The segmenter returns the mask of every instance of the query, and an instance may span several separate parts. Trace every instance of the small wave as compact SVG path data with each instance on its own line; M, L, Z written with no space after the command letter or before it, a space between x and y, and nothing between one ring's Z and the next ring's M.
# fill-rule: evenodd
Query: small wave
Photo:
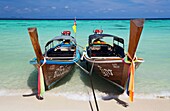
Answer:
M142 93L144 94L140 93L136 93L135 95L135 98L144 99L159 99L157 98L166 99L170 99L170 92L168 92L164 91L166 92L154 93L146 94Z
M53 94L56 96L63 96L69 99L85 101L92 100L94 100L93 93L88 94L82 93L59 93L57 94ZM162 92L160 93L153 93L149 94L135 93L135 94L134 98L139 99L170 99L170 92ZM127 98L129 97L126 93L125 91L124 93L120 95L116 95L112 93L108 94L100 92L97 92L96 95L97 100L109 100L119 98Z
M5 96L6 95L6 91L5 90L1 90L0 92L0 96Z
M87 101L93 99L93 98L92 94L87 95L89 94L79 93L58 93L53 95L58 96L63 96L69 99L83 101ZM99 100L99 97L96 98Z
M56 93L52 91L47 91L44 96L46 95L51 96L61 96L65 97L69 99L75 100L84 101L94 100L93 94L92 92L86 93L88 92L62 92ZM163 91L165 92L157 93L151 93L147 94L145 93L135 93L134 98L139 99L170 99L170 92ZM1 89L0 92L0 96L20 96L28 94L32 94L32 90L26 89L21 89L13 90L15 89L9 90ZM109 100L119 98L128 98L128 96L125 91L124 93L120 95L115 95L117 94L111 93L107 94L102 92L95 92L97 100Z
M1 89L0 92L0 96L20 96L21 95L28 94L32 93L32 91L27 89L16 89L18 90L13 89L9 90L11 89Z

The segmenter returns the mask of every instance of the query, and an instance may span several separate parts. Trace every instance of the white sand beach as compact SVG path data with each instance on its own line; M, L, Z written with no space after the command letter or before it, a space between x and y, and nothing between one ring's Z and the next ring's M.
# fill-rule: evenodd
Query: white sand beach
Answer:
M22 95L20 96L0 96L0 110L3 111L91 111L89 101L72 100L62 96L58 96L46 95L44 99L42 100L37 100L35 96L27 97L23 97ZM106 100L99 100L98 103L99 107L99 111L169 111L170 109L170 99L164 99L160 98L156 99L135 99L135 101L133 103L129 102L128 98L120 98L119 100L115 100L115 99L104 101ZM93 106L94 109L95 107L94 101L91 101ZM96 111L96 109L92 110L95 111Z

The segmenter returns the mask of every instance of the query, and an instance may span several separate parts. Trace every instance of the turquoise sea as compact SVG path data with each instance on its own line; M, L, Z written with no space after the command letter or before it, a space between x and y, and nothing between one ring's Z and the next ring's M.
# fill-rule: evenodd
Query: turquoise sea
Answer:
M33 66L29 64L29 60L35 56L31 42L28 34L27 27L37 27L38 29L39 40L43 53L44 51L44 46L46 42L56 36L61 34L62 31L67 30L71 30L73 35L72 27L74 20L0 20L0 96L17 95L29 94L30 93L37 88L37 71ZM155 98L158 96L170 97L170 20L145 20L144 28L142 34L137 51L136 55L139 57L144 58L145 62L140 65L135 74L135 98ZM93 30L102 28L105 31L103 32L119 36L125 39L125 46L126 52L128 47L130 20L77 20L77 32L76 37L78 44L84 47L86 46L89 35L93 33ZM67 76L63 79L52 89L46 92L49 94L56 95L63 95L75 99L84 99L88 98L88 91L91 94L90 84L87 75L76 66L75 66L74 70ZM104 96L110 95L114 95L116 89L115 89L113 85L105 81L98 76L94 76L94 81L93 81L96 94L100 98Z

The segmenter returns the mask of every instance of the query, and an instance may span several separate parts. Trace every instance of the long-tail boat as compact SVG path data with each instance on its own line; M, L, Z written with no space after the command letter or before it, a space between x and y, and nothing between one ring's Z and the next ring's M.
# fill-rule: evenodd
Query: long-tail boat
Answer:
M127 83L127 82L130 77L134 77L135 76L130 74L133 73L136 67L137 68L144 60L141 58L137 58L135 55L138 44L138 43L143 27L144 20L142 19L137 19L135 20L131 20L130 23L130 36L128 49L127 53L125 53L124 44L124 39L120 37L113 35L107 34L103 34L103 30L95 30L93 34L89 36L88 45L85 49L83 53L83 57L86 62L87 66L87 67L92 68L94 73L99 75L103 78L113 83L124 90L126 89L126 83L131 84L132 82L131 83ZM134 78L130 79L134 83ZM134 87L133 83L132 87Z
M42 54L40 46L38 40L38 35L36 29L37 28L30 28L28 29L32 43L36 56L37 57L30 61L30 64L34 65L37 69L40 65L44 64L42 67L44 79L45 87L46 89L50 89L55 83L68 74L72 69L75 64L75 62L79 61L80 57L80 53L78 48L77 46L76 39L72 36L70 36L71 32L69 31L63 31L61 35L62 36L57 36L52 39L46 43L45 48L45 52L46 53Z

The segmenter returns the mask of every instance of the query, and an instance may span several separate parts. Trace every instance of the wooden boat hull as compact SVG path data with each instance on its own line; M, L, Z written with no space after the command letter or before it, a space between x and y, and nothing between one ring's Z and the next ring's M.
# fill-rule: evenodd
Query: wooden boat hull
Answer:
M72 36L70 36L71 32L69 31L64 31L61 36L57 36L47 42L45 46L45 51L43 55L41 49L38 39L38 35L37 30L36 28L28 28L28 30L30 38L36 56L37 57L30 61L31 65L32 64L37 68L38 68L39 73L38 74L38 86L37 91L38 89L38 93L37 95L38 99L42 99L44 91L49 89L58 81L68 74L72 69L75 63L79 61L80 57L80 53L78 48L77 46L76 39Z
M70 64L66 65L68 64L63 65L57 64L46 64L46 75L44 75L45 82L46 86L47 89L51 89L51 87L52 87L61 79L67 75L71 72L75 64ZM38 64L32 64L37 68L38 68Z
M76 50L77 53L74 59L70 60L51 60L47 59L45 65L43 67L45 66L44 70L45 69L47 69L43 71L45 72L44 77L45 81L46 89L51 89L51 87L55 85L58 81L71 72L75 64L75 62L78 62L80 58L80 55L79 50ZM37 70L38 68L37 60L35 57L34 59L30 61L30 65L31 63ZM43 64L44 60L41 60L41 64Z
M94 61L94 65L93 72L95 72L95 74L97 74L108 81L113 83L119 87L123 89L125 89L126 83L128 79L128 78L130 63L127 63L123 62L121 58L113 57L115 58L105 58L101 59L89 58L85 56L84 55L84 59L85 59L87 64L90 69ZM143 59L139 59L135 64L136 68L143 62Z

